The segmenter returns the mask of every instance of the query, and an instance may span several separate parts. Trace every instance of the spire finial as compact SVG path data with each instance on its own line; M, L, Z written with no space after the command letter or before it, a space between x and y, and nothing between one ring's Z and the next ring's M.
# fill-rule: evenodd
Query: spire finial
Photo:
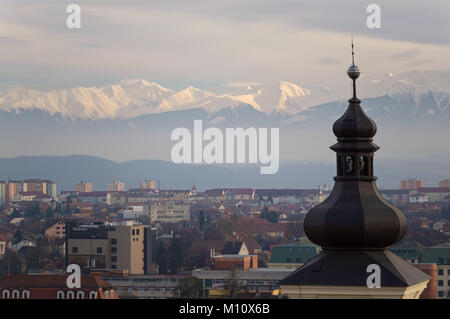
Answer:
M353 98L351 98L355 101L357 101L356 92L356 80L359 76L360 75L360 71L358 67L354 63L354 48L353 35L351 35L351 39L352 57L352 64L349 68L347 72L348 76L352 79L353 83Z
M353 34L351 34L351 39L352 55L352 63L353 67L355 65L354 62L354 47L353 38Z

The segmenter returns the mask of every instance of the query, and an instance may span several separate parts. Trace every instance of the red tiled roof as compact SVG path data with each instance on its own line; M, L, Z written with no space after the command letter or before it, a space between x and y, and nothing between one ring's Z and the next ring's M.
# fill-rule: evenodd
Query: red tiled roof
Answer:
M417 191L421 193L450 193L450 187L426 187L422 188L418 188Z
M7 287L30 288L67 288L67 284L66 282L68 275L48 274L37 274L35 275L11 275L0 278L0 287ZM93 275L81 274L81 288L111 288L112 286L105 281Z
M299 196L312 195L316 195L320 194L320 190L318 189L256 189L255 192L255 196L271 196L269 195L276 196Z
M279 232L277 233L286 232L287 230L287 224L281 223L271 223L265 224L260 223L262 224L251 224L246 230L247 233L268 233Z
M208 196L220 196L224 194L229 194L242 195L252 195L254 190L250 188L220 188L216 189L212 189L206 190L205 194Z
M92 192L83 192L78 194L78 197L89 197L96 196L94 197L101 196L108 196L106 195L114 192L108 191L94 191Z

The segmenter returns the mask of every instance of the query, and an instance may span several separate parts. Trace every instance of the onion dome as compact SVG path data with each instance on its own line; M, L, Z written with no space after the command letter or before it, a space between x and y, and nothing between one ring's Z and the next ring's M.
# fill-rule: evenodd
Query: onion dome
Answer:
M376 178L373 174L373 163L374 153L379 147L372 142L372 138L376 133L377 128L375 122L365 114L356 95L356 80L360 74L360 69L353 63L347 72L353 83L353 96L349 101L348 110L333 124L333 130L338 142L330 148L337 153L337 174L333 190L326 200L309 211L304 220L304 229L307 236L310 240L326 249L384 249L397 242L403 237L406 231L406 219L402 211L387 202L378 191L375 184Z

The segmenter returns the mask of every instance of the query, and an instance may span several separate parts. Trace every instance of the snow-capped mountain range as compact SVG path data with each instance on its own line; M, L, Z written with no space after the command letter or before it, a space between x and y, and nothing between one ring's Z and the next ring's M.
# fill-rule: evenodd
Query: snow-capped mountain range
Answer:
M334 92L327 88L308 89L293 83L282 81L273 84L259 85L254 86L244 85L224 94L218 94L190 86L180 91L175 91L164 87L156 83L140 79L125 79L114 85L99 87L78 87L66 90L57 90L43 91L21 88L13 88L0 92L0 110L17 113L28 110L40 110L51 115L59 115L64 118L77 119L105 119L109 118L128 119L143 115L198 108L203 109L209 113L215 113L227 107L235 107L245 105L250 105L256 110L268 115L276 113L287 115L296 115L305 111L314 106L333 101L346 100L349 92ZM383 96L387 95L395 99L409 95L418 105L423 96L432 92L438 105L442 104L443 112L448 107L450 95L450 71L414 71L395 75L390 73L385 75L366 76L358 81L358 95L367 98Z
M224 94L216 94L190 86L180 91L174 91L158 84L141 79L126 79L114 85L99 87L81 87L65 90L42 91L20 88L13 88L0 93L0 109L14 112L33 109L39 109L52 115L59 114L64 117L97 119L108 118L131 118L141 115L197 108L201 108L209 112L215 112L223 108L249 104L259 111L269 114L275 111L290 114L299 112L311 106L330 101L332 97L324 90L318 90L316 93L292 83L282 81L274 85L269 85L262 87L245 86Z

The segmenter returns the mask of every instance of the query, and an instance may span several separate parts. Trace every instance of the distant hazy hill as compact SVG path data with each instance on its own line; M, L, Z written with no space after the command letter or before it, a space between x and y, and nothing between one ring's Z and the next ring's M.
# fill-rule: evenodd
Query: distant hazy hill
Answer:
M88 180L92 182L95 190L106 190L106 184L114 179L122 180L127 188L137 188L139 181L146 179L159 180L163 189L184 189L191 188L194 183L200 189L221 187L300 188L309 188L326 183L332 186L335 169L334 163L311 162L307 163L281 163L278 174L272 175L259 175L259 167L251 167L247 166L233 167L205 165L179 165L169 162L153 160L141 160L118 163L100 158L80 155L70 156L36 156L9 158L0 158L0 179L46 178L54 180L58 185L58 190L73 190L75 184L81 180ZM378 183L379 187L398 187L400 179L408 177L415 177L422 178L427 186L435 186L438 180L450 177L450 156L413 160L375 160L375 171L379 179Z

